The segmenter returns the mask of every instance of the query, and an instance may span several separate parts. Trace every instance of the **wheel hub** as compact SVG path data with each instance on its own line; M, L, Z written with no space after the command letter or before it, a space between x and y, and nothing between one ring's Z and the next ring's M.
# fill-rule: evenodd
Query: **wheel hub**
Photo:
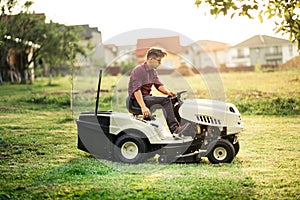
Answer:
M138 146L133 142L126 142L122 145L121 150L121 152L123 156L127 159L134 159L138 154Z
M220 161L225 159L227 155L227 152L225 148L221 147L217 147L214 151L213 154L216 159Z

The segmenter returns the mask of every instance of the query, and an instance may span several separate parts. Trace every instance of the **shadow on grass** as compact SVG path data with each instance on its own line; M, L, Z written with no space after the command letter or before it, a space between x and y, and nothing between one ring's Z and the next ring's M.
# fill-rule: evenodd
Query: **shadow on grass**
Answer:
M116 170L112 167L104 164L98 160L88 156L71 159L68 163L50 171L46 176L48 178L46 182L52 184L57 183L61 180L60 186L65 188L66 193L61 195L72 198L89 199L252 199L254 183L252 179L246 176L241 173L241 164L238 160L231 164L217 165L212 165L207 163L193 164L171 164L165 165L157 171L149 170L149 165L156 168L159 164L147 163L136 165L126 165L119 163L111 163L115 165L125 165L122 167L129 167L139 169L139 173ZM67 187L73 192L68 192ZM55 187L54 190L59 189Z
M198 164L173 164L163 165L155 163L151 160L145 163L136 165L128 164L96 159L89 155L85 155L71 159L66 163L56 168L51 169L45 173L44 177L35 184L38 185L44 185L52 199L61 197L74 199L78 198L83 199L253 199L254 194L252 189L256 186L251 178L242 173L242 164L239 160L235 160L232 164L213 165L204 161Z

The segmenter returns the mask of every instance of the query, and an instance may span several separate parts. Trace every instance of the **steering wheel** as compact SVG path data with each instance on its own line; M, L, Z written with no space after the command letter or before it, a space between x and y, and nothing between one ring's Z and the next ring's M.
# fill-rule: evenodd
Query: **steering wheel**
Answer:
M183 90L178 92L177 93L177 98L180 99L182 94L187 92L187 90Z
M176 99L180 100L182 94L187 92L187 90L184 90L180 91L176 93L177 95L173 97L170 96L169 98L172 100L178 98Z

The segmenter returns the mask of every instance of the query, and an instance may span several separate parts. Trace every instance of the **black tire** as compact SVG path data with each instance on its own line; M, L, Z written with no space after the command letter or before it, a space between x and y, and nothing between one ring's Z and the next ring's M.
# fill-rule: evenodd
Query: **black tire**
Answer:
M142 139L135 136L128 134L126 134L121 136L116 140L115 145L114 155L117 160L125 163L129 163L134 164L144 162L146 158L146 143Z
M240 149L240 147L239 142L235 142L237 143L233 144L233 146L235 150L235 157L237 155Z
M224 139L221 139L217 141L214 146L208 154L207 157L209 161L213 164L224 163L231 163L235 156L235 151L234 147L229 141Z

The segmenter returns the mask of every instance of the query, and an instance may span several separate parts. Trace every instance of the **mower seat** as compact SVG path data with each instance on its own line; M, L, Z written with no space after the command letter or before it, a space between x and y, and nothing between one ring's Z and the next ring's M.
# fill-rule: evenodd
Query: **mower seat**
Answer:
M136 100L132 100L129 96L127 96L126 101L126 107L130 113L132 113L134 115L142 115L142 112L140 107Z

